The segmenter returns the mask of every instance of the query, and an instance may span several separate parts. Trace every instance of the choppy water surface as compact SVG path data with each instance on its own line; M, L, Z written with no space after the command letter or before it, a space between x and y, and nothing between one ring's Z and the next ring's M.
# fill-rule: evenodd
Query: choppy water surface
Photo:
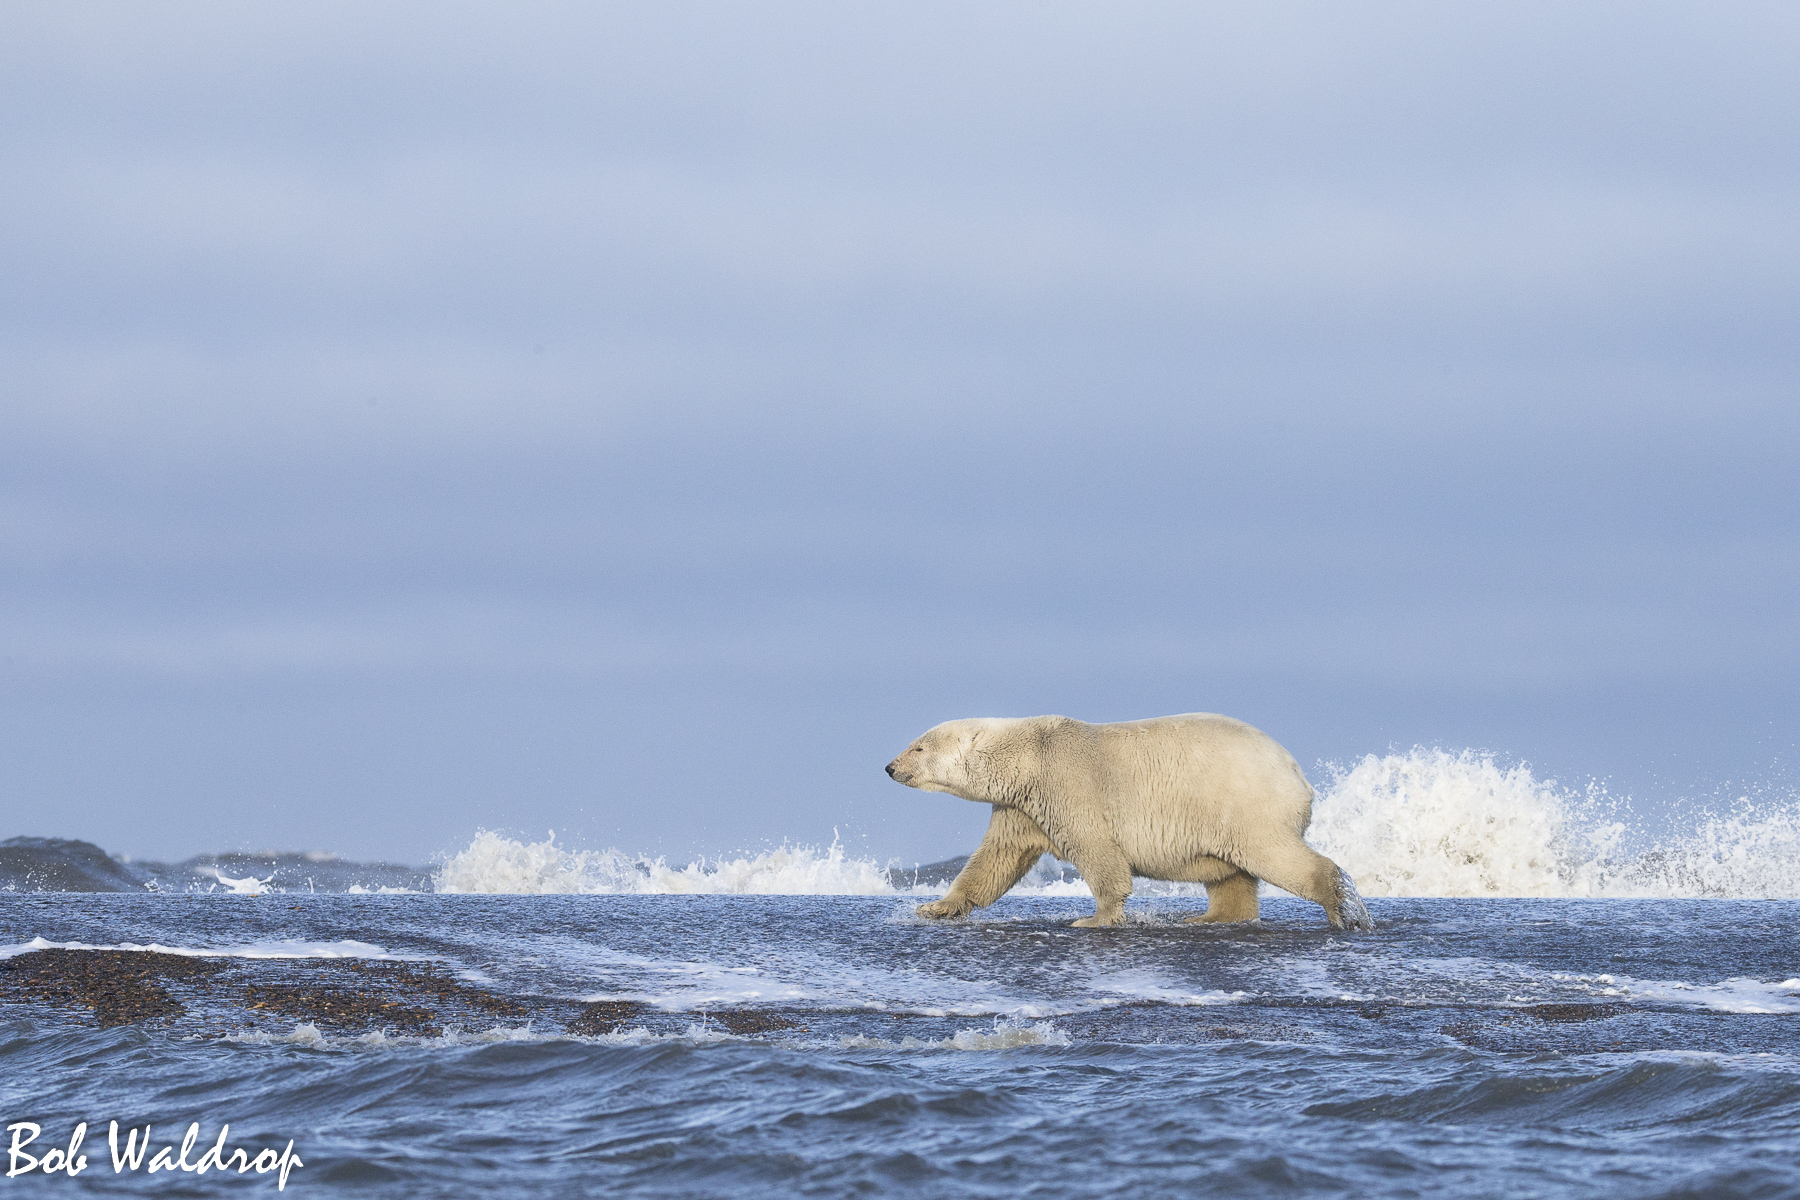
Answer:
M1260 924L1216 929L1179 924L1180 898L1135 899L1126 928L1070 930L1089 902L1079 898L1009 898L968 923L921 923L901 896L0 895L1 967L51 946L149 946L219 955L218 974L169 983L182 1015L103 1029L83 1010L14 1000L0 1006L0 1110L45 1127L39 1151L88 1120L90 1167L79 1179L7 1180L13 1191L225 1195L274 1188L275 1176L112 1173L105 1123L153 1124L158 1147L198 1120L202 1151L230 1121L232 1144L297 1143L290 1193L442 1196L490 1185L518 1195L727 1196L759 1189L805 1194L945 1195L1788 1196L1800 1194L1800 901L1371 899L1375 933L1330 933L1314 905L1271 899ZM527 1019L468 1013L429 1035L276 1017L250 1005L252 972L328 967L345 957L378 963L431 964L491 996L518 998ZM606 1034L567 1031L597 1001L628 1015Z
M177 863L130 862L87 843L20 837L0 843L0 1117L42 1125L38 1155L88 1121L90 1166L79 1178L15 1177L0 1190L221 1196L277 1186L278 1175L112 1172L106 1125L151 1126L159 1149L199 1122L192 1162L230 1125L228 1149L295 1146L294 1192L364 1196L523 1195L1158 1195L1800 1197L1800 809L1793 794L1729 795L1648 829L1599 788L1569 789L1479 754L1419 750L1366 759L1321 777L1310 840L1351 872L1379 922L1374 933L1332 934L1315 905L1269 897L1260 924L1217 929L1179 921L1204 904L1197 887L1140 880L1123 929L1070 930L1093 902L1074 872L1047 859L1003 902L964 923L921 923L911 909L955 874L955 861L920 869L827 848L785 845L695 863L476 831L430 868L349 862L321 853L203 855Z

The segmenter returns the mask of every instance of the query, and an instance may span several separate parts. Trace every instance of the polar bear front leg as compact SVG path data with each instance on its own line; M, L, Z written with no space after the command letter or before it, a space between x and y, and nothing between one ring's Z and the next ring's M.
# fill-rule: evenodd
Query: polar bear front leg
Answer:
M996 805L987 831L982 842L941 899L919 905L915 912L927 918L962 917L973 908L989 906L1013 886L1052 845L1042 829L1027 815L1017 810Z
M1095 916L1074 921L1071 927L1086 928L1121 924L1124 919L1124 904L1131 891L1131 876L1129 864L1123 852L1115 843L1096 841L1070 847L1066 856L1077 868L1095 896L1097 908Z

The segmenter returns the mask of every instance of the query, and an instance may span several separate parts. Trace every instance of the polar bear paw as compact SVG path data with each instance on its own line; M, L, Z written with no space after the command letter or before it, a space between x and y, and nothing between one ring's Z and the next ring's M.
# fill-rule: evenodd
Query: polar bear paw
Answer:
M1367 931L1375 929L1375 923L1366 905L1358 893L1349 875L1340 869L1339 913L1343 928Z
M930 919L959 918L966 915L972 906L967 903L945 898L917 905L916 910L917 915Z

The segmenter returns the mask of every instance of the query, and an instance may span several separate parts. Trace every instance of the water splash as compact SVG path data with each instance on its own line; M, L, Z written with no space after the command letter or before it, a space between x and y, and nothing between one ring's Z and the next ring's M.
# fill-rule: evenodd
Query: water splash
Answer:
M1343 866L1366 896L1800 898L1800 810L1791 798L1754 804L1742 797L1727 814L1698 809L1689 830L1656 842L1643 833L1627 804L1595 784L1578 791L1535 777L1527 765L1504 766L1484 752L1417 748L1407 754L1369 755L1349 767L1330 767L1330 779L1319 791L1308 841Z
M928 1040L908 1036L896 1042L861 1035L842 1037L838 1043L841 1049L993 1051L1035 1046L1067 1047L1073 1044L1068 1034L1049 1021L1029 1022L996 1018L991 1029L963 1029L944 1039Z
M1726 815L1702 811L1693 831L1664 846L1655 847L1638 856L1621 879L1620 895L1761 899L1800 898L1800 806L1771 803L1756 805L1744 798Z
M263 959L353 959L399 961L424 961L423 956L391 953L379 945L349 939L329 942L285 939L211 947L193 947L155 943L142 944L130 942L103 944L93 944L76 941L53 941L37 935L28 941L8 945L0 943L0 960L42 950L61 950L143 952L189 957Z
M787 845L755 855L714 860L702 859L674 868L661 857L652 859L611 850L569 850L555 844L554 833L541 842L525 843L483 829L466 849L446 860L436 876L436 891L443 893L580 894L720 894L779 895L803 894L872 895L896 894L885 867L869 859L850 859L836 840L827 848Z
M209 875L226 888L230 894L253 896L261 896L266 894L273 879L273 874L267 878L258 878L253 873L244 877L232 877L215 867L196 867L196 873Z

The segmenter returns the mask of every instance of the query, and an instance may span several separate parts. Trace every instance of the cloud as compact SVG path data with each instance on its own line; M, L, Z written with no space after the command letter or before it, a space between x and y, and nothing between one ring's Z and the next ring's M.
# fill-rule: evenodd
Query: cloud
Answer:
M123 739L230 697L272 746L302 693L317 726L352 692L390 695L383 722L442 724L491 781L518 765L469 713L506 690L505 722L558 724L572 695L605 695L627 756L692 710L744 731L825 715L855 735L967 702L1118 712L1256 702L1331 753L1365 751L1367 737L1471 736L1532 752L1538 712L1575 705L1574 762L1598 772L1641 750L1642 703L1665 713L1684 752L1733 762L1764 751L1675 717L1700 678L1745 728L1794 714L1773 683L1800 662L1793 636L1800 216L1789 8L1078 5L385 7L198 5L12 9L0 17L0 415L0 527L6 696L27 717L58 697ZM94 776L97 791L219 797L141 748ZM79 744L50 730L7 751L25 786L49 788ZM376 729L336 771L389 779L397 761ZM196 719L177 758L201 761L233 733ZM703 755L692 786L728 795L741 777ZM563 745L552 769L582 780L581 752Z

